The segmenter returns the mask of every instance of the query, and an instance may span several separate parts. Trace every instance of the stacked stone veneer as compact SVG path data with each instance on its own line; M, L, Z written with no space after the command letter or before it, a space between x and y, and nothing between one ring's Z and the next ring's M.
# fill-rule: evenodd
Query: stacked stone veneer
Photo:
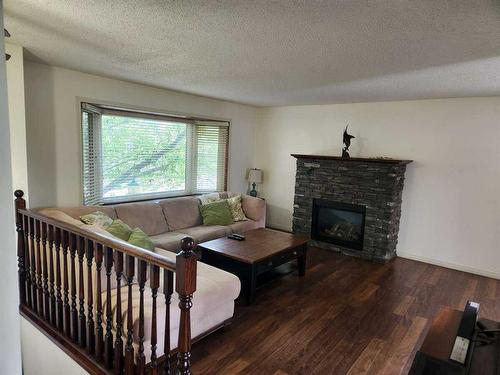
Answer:
M406 165L411 161L386 159L366 159L356 158L344 159L337 157L331 157L299 155L292 155L297 157L297 167L295 189L293 223L293 229L295 233L311 234L311 228L313 199L317 198L366 206L365 227L363 249L359 250L350 249L328 243L312 240L310 244L373 260L385 262L396 256L396 250L401 212L402 195Z

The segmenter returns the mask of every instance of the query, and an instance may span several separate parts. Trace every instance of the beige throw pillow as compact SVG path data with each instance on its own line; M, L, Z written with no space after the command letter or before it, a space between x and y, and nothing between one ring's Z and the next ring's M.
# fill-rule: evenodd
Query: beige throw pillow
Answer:
M86 215L80 216L80 220L84 223L88 225L95 225L103 227L112 224L113 220L102 212L98 211L94 212Z
M242 208L242 200L241 195L238 195L231 198L227 199L227 201L229 205L233 219L235 222L240 221L246 221L247 219L244 212Z
M201 205L203 205L219 201L221 200L220 196L218 192L214 192L216 193L205 194L198 197L198 198L200 201Z

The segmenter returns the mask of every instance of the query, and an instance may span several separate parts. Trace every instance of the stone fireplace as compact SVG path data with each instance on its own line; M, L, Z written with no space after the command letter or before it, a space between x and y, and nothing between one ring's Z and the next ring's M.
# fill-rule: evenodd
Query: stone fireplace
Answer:
M402 195L406 166L411 160L404 160L365 158L346 158L316 155L293 155L297 160L293 222L293 232L311 235L311 244L318 246L377 261L386 262L395 256L401 210Z

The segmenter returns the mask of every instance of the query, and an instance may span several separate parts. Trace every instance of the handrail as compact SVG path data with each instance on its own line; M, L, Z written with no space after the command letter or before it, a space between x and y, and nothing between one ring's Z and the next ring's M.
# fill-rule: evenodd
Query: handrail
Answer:
M176 271L176 262L169 259L161 255L135 246L118 238L114 239L98 233L86 230L76 226L47 216L28 209L19 209L18 212L24 215L35 219L42 220L48 224L57 226L63 229L71 232L75 234L80 235L92 240L97 241L102 244L124 253L126 255L131 255L139 258L157 266L173 271Z

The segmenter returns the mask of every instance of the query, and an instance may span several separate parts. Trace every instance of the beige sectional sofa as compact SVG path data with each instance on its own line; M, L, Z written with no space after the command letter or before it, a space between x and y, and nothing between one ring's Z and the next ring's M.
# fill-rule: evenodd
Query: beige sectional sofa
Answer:
M242 207L248 220L235 223L229 226L203 226L199 210L199 199L194 196L171 198L152 201L101 206L84 206L68 208L45 208L37 211L41 214L76 226L82 229L101 234L119 241L101 228L93 225L85 225L79 220L79 216L96 211L101 211L114 219L118 218L134 228L138 227L151 237L155 246L155 252L173 260L180 249L180 240L188 235L198 243L225 236L231 233L243 233L249 230L265 226L266 207L263 200L249 196L242 195ZM193 297L193 306L191 310L192 336L194 338L221 326L233 317L234 309L234 300L238 297L240 290L240 281L235 275L203 263L199 262L197 273L197 289ZM171 349L177 348L179 310L177 297L174 292L170 313L172 321L171 332ZM150 316L146 316L146 355L148 350ZM133 305L134 317L138 318L139 298L134 298ZM164 335L163 319L159 319L158 333L160 338ZM124 320L127 313L126 301L122 299L122 312ZM220 193L221 198L234 197L235 193ZM146 294L146 306L151 303L149 290ZM113 304L116 308L116 290L113 290ZM162 353L162 340L160 340L158 350ZM137 318L134 327L137 338ZM159 293L158 300L165 298ZM122 295L127 292L124 285ZM112 288L117 289L114 282ZM103 300L107 297L103 292ZM162 314L161 306L158 313ZM152 310L147 308L147 313Z
M228 226L219 226L215 225L207 226L203 225L199 209L199 199L195 196L180 197L151 201L119 204L106 206L85 206L66 208L43 209L40 212L49 216L56 210L64 213L76 220L81 216L94 211L101 211L114 219L118 218L134 228L139 227L150 237L157 248L174 252L178 252L181 239L187 236L192 237L197 244L210 240L226 236L232 233L243 233L249 230L265 226L266 209L264 200L246 195L242 195L242 207L248 220L234 223ZM220 198L233 197L236 193L222 192Z

